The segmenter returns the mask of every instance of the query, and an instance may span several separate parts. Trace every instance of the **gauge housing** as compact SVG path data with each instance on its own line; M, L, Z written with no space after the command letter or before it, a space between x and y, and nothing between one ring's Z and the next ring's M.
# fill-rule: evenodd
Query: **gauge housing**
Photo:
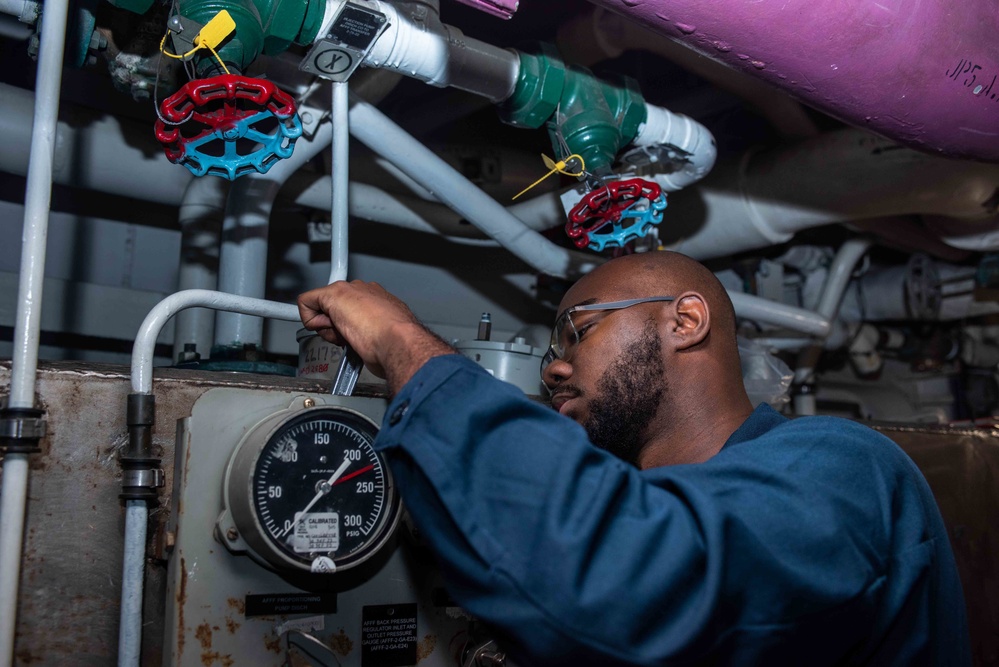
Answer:
M400 502L392 477L382 456L371 446L379 430L375 422L361 412L344 406L307 407L301 403L263 419L246 433L233 452L226 469L223 492L225 508L217 523L217 536L231 551L244 552L267 568L286 573L341 573L365 563L387 545L399 521Z

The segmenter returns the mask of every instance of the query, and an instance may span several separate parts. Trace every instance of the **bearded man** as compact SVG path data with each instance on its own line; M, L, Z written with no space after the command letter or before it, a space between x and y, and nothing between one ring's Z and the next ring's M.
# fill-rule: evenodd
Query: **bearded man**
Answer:
M490 375L422 326L405 305L375 283L341 282L304 294L298 302L304 325L333 343L352 345L372 372L386 378L392 399L375 446L386 457L410 514L439 559L451 595L471 613L488 622L511 657L520 665L662 665L683 664L784 665L970 665L964 601L947 534L928 485L910 459L890 440L855 422L829 417L786 419L765 404L753 409L742 384L733 307L720 282L701 264L674 252L635 254L608 262L574 284L562 301L542 371L553 411Z

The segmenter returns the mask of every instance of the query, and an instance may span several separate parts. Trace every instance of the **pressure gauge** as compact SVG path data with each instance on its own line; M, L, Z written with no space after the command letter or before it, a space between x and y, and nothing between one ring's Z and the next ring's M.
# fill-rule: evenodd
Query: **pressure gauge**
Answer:
M220 538L233 550L246 550L252 557L279 571L335 573L356 566L372 557L389 539L399 519L399 500L384 460L372 447L378 428L363 414L345 407L320 407L280 412L263 421L245 435L231 457L226 473L224 493L227 509L218 521Z

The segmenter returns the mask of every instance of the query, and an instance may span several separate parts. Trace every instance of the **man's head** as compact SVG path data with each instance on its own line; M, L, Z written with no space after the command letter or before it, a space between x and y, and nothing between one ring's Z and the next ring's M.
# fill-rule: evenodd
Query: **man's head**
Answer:
M724 392L736 392L744 398L735 334L735 315L726 292L715 276L698 262L677 253L653 252L623 257L604 264L577 282L560 303L558 326L564 346L559 346L563 357L550 362L542 376L552 393L553 408L583 424L595 444L630 462L638 462L650 445L677 438L689 419L711 419L710 410L729 409ZM734 402L743 413L748 400ZM651 297L673 297L669 300L643 300ZM603 305L617 307L608 310L598 309Z

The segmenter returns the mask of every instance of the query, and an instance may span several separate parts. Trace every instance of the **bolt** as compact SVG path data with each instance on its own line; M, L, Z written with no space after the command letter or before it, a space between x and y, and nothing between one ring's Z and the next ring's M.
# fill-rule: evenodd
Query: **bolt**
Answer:
M313 113L307 111L303 111L300 116L302 123L307 124L311 124L314 119Z
M168 21L168 28L172 31L179 34L179 33L183 32L184 28L179 16L172 16Z
M234 528L230 527L226 532L226 536L229 541L234 541L238 539L238 531Z
M315 406L316 404L314 399L308 398L304 400L303 404L305 408L311 408Z

